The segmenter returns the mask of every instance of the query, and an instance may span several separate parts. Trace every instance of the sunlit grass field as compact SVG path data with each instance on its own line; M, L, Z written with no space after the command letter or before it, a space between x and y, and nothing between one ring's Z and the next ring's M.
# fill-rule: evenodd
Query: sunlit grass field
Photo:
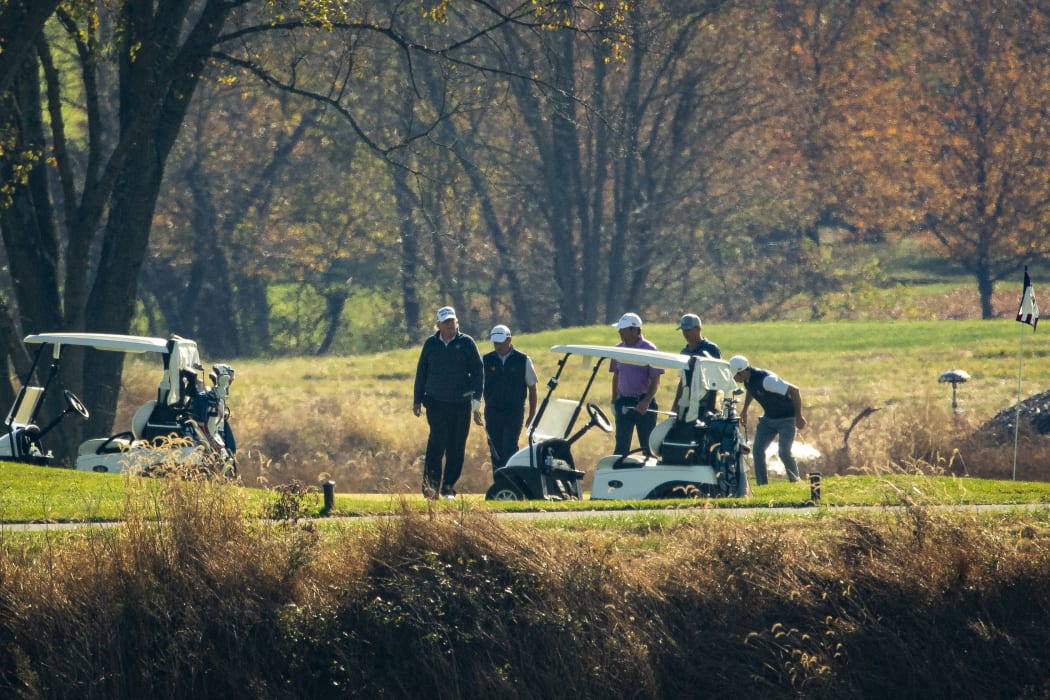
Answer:
M855 477L871 477L881 485L888 474L916 474L966 485L967 494L982 491L973 478L1050 483L1050 462L1044 439L1022 440L1015 466L1012 444L983 445L979 426L1017 400L1019 369L1022 398L1044 391L1050 383L1045 336L1011 320L705 324L705 334L721 346L724 356L746 354L755 366L771 369L801 388L809 425L798 437L821 451L821 459L804 467L822 472L826 481L824 503L869 503L883 500L882 487ZM231 400L239 446L243 487L272 489L294 483L316 501L321 481L336 482L338 513L366 513L396 510L399 495L417 496L427 430L426 421L411 414L412 386L418 347L384 353L343 357L248 360L206 358L233 363L238 373ZM7 520L68 519L109 519L119 512L125 478L27 467L4 467L0 472L0 517ZM549 350L555 344L614 344L618 339L612 327L594 326L515 336L515 345L532 356L541 380L541 399L562 355ZM474 426L468 442L467 460L459 490L467 498L480 500L492 479L483 430ZM157 367L130 361L125 372L125 389L114 431L122 430L136 408L154 393ZM749 504L791 505L808 499L808 486L774 479L770 485L755 489ZM612 436L593 429L574 448L577 463L586 472L612 448ZM555 396L576 398L588 379L593 360L573 357L564 371ZM684 343L673 322L647 323L643 333L663 350L678 351ZM972 379L956 389L961 413L953 414L951 385L937 382L941 371L965 369ZM604 407L609 401L609 373L602 366L588 398ZM667 409L673 398L675 379L666 375L657 399ZM876 409L852 429L847 450L843 439L853 420L867 408ZM463 331L479 337L484 334L463 319ZM949 500L968 497L956 492Z
M1050 383L1045 337L1014 321L922 321L705 324L705 334L721 346L724 355L747 354L753 365L773 370L801 388L809 425L799 436L834 461L834 473L856 469L891 469L923 461L944 468L966 459L966 473L1013 474L1012 450L979 454L981 464L968 461L979 453L973 445L962 455L955 452L987 420L1016 402L1019 386L1022 398L1044 391ZM333 477L343 490L390 493L416 493L427 432L425 420L411 415L412 385L418 348L371 355L240 362L232 404L240 443L252 452L245 475L280 481L291 476L310 483ZM549 350L555 344L615 344L618 339L614 328L599 326L515 336L515 345L532 356L543 384L555 373L560 355ZM491 474L483 431L472 428L461 491L480 493L489 485ZM556 395L577 397L590 375L590 361L572 357L562 376ZM611 450L612 437L592 430L576 446L577 462L587 466ZM673 322L647 324L643 332L662 349L678 351L684 343ZM1018 458L1017 475L1038 480L1049 466L1036 451L1028 450ZM972 379L956 389L961 414L952 413L952 387L937 380L948 369L964 369ZM603 366L588 398L604 407L610 398L609 375ZM876 411L852 430L848 459L842 460L844 434L858 414L869 407ZM657 397L664 409L672 402L676 380L667 376ZM463 331L479 337L485 332L463 319Z

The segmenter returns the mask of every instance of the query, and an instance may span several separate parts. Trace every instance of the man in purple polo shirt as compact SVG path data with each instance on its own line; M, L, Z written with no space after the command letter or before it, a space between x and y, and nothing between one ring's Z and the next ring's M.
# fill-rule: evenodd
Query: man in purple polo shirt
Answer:
M664 369L624 363L611 360L613 409L615 413L615 454L625 454L629 452L633 433L637 430L638 439L646 457L650 456L648 444L650 434L655 427L658 407L655 398ZM618 328L621 340L617 347L657 350L656 346L642 336L642 321L636 313L625 313L614 327Z

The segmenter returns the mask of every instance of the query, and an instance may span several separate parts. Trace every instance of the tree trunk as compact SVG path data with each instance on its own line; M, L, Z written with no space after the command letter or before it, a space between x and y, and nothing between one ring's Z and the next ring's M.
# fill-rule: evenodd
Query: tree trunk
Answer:
M329 353L336 337L340 326L340 319L348 297L348 293L344 291L340 293L332 293L325 295L325 311L323 318L326 328L324 337L314 355L321 356Z
M994 283L990 271L989 266L985 264L978 265L975 275L977 282L981 309L982 319L987 320L994 318L994 311L992 303L992 298L994 290Z
M3 49L0 53L0 93L5 92L14 82L25 61L32 52L34 43L48 20L62 0L8 0L0 8L0 45Z
M272 336L269 322L270 318L267 283L257 276L245 277L239 275L236 287L237 307L241 316L240 322L242 341L246 347L256 348L260 350L272 348Z
M2 96L5 129L17 137L14 148L0 162L0 182L11 184L10 205L0 207L0 226L11 272L11 280L23 333L37 333L61 329L62 320L58 279L59 249L55 219L49 205L51 198L47 175L43 168L32 167L23 183L17 176L19 154L46 153L47 146L43 131L42 98L38 76L39 66L37 60L25 60L10 94Z
M417 277L420 273L419 229L415 222L413 197L408 180L408 171L395 166L392 170L394 185L394 195L400 229L401 251L401 288L402 304L404 312L405 336L409 344L413 344L421 340L419 331L422 327L421 306L417 284Z

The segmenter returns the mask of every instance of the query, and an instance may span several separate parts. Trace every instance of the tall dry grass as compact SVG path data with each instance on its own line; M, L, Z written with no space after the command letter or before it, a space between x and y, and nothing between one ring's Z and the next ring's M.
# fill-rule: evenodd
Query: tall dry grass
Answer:
M247 517L237 489L205 481L156 480L149 495L129 504L125 527L26 540L0 532L0 696L33 698L297 698L344 697L450 698L763 697L1047 697L1050 687L1044 670L1050 636L1050 533L1045 516L949 514L914 504L902 510L799 519L741 519L709 514L669 521L639 520L631 527L553 529L468 508L440 506L423 515L409 511L372 525L323 531L293 520L262 522Z
M4 555L0 561L2 643L8 661L0 667L0 695L15 697L143 698L148 697L241 697L254 694L257 668L273 661L271 647L274 623L285 605L296 599L299 579L318 538L309 526L290 527L255 519L235 490L207 478L149 480L142 499L127 500L121 526L111 529L86 529L71 535L48 534L43 540L0 537Z
M342 400L317 399L293 411L307 418L302 430L290 430L291 412L270 423L270 428L256 434L248 461L240 460L247 484L259 475L268 483L281 483L293 478L311 484L327 478L335 479L341 492L414 493L418 490L427 431L425 418L414 418L403 406L363 404L351 396ZM971 411L958 415L944 409L943 397L927 394L914 401L892 403L857 400L808 412L809 424L797 437L818 449L822 456L804 467L831 474L899 472L925 474L951 474L985 478L1012 477L1013 443L990 443L980 431L983 419ZM482 494L491 483L491 465L483 429L473 425L467 446L466 465L458 490ZM1027 480L1050 479L1050 446L1044 437L1025 432L1019 441L1020 459L1016 478ZM594 428L574 448L575 461L589 472L584 484L588 489L593 465L611 449L611 437ZM254 415L281 416L272 404ZM258 411L257 405L240 405L243 416Z

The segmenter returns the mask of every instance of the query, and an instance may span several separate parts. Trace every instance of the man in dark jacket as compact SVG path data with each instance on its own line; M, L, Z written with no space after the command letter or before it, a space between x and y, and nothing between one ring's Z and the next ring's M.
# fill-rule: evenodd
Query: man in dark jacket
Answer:
M695 314L689 313L682 316L678 328L682 333L686 343L679 354L688 355L706 356L717 359L721 358L720 348L713 342L703 336L702 331L702 322L699 316ZM691 386L692 379L691 370L686 370L678 386L673 404L672 411L681 416L682 412L679 406L684 387ZM717 392L711 391L705 398L704 411L717 411Z
M752 445L756 482L758 486L767 484L766 450L776 436L779 442L778 452L790 482L797 482L800 478L797 465L791 451L797 430L804 428L807 422L802 413L802 400L798 387L787 382L772 372L750 366L748 359L740 354L729 359L730 371L737 382L743 384L747 392L740 416L741 425L746 427L748 410L752 399L760 404L764 412L758 421Z
M455 498L455 485L461 475L472 412L476 423L481 424L480 407L484 377L480 353L473 338L460 332L456 313L452 307L443 307L437 311L437 332L424 341L415 376L413 413L419 417L425 405L429 432L425 456L422 489L426 498Z
M482 358L485 372L484 391L485 406L484 410L485 426L488 435L493 471L505 465L518 448L518 441L523 424L529 424L535 415L537 404L537 386L538 378L531 358L513 347L510 329L504 325L496 325L489 333L494 349ZM529 409L527 419L524 412L526 397Z

